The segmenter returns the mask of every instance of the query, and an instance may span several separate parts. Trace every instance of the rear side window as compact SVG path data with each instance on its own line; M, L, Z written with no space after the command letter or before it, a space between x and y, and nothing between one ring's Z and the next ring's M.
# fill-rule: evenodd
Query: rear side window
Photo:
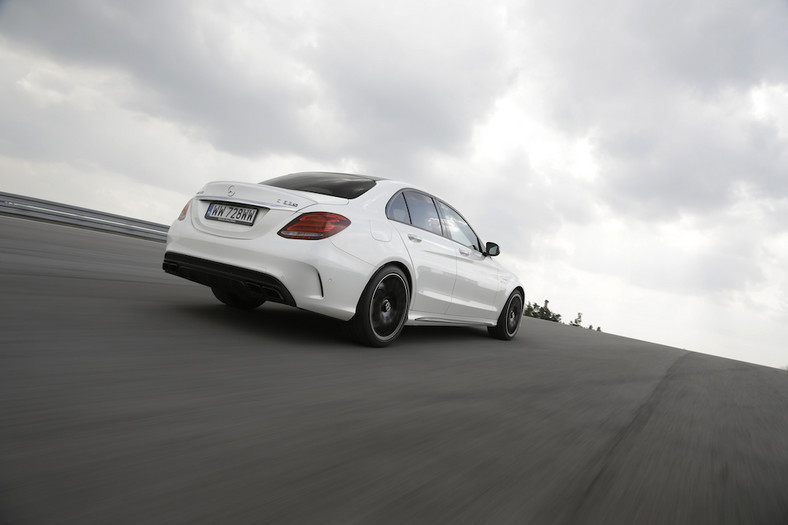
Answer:
M286 175L259 183L284 189L303 191L349 199L357 198L375 186L377 178L350 174L315 172L305 172Z
M388 204L386 212L389 219L406 224L411 224L410 217L403 193L400 193L392 199Z
M439 235L442 235L440 219L434 202L432 198L422 193L411 191L405 191L403 194L409 213L412 225Z

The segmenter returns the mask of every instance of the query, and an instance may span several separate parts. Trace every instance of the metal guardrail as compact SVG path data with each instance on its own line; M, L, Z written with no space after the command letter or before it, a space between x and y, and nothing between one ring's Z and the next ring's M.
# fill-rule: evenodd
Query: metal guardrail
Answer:
M0 192L0 214L12 215L61 223L155 240L160 241L165 241L169 226L107 213L9 193Z

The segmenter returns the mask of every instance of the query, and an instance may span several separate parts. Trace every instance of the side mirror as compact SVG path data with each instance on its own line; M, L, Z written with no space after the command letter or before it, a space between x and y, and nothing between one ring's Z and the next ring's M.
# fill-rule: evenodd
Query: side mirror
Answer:
M500 254L500 247L495 243L491 242L487 242L485 248L485 254L492 257L496 256Z

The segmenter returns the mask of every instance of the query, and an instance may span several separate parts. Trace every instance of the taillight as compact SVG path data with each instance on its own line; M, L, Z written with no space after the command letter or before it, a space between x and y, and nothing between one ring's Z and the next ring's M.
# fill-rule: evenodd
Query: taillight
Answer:
M179 221L183 221L186 217L189 207L191 203L191 199L184 207L181 212L178 218Z
M317 240L326 238L336 234L343 230L351 224L350 220L343 216L338 214L326 212L314 212L301 215L289 223L277 233L284 238L296 239Z

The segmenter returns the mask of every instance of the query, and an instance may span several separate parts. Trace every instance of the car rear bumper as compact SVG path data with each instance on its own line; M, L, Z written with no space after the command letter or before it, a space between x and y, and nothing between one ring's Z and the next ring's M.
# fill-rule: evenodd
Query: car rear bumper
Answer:
M297 306L293 296L284 284L277 278L268 274L183 254L167 251L162 266L165 272L211 287L217 287L232 290L243 290L266 300L293 306Z
M335 246L330 239L317 241L286 239L273 234L253 239L241 239L208 234L196 230L189 219L182 221L175 221L169 230L163 269L167 272L207 286L229 286L234 290L252 291L259 288L259 294L268 293L267 299L345 321L354 315L359 297L376 267Z

